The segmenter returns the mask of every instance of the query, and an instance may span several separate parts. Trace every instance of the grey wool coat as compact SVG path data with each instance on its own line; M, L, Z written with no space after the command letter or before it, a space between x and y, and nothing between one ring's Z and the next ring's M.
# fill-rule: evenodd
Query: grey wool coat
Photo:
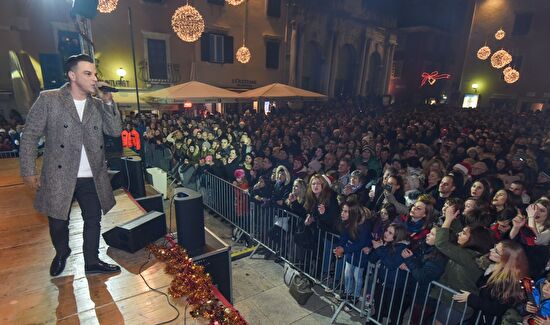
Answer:
M116 204L107 171L103 146L103 133L117 138L121 133L121 120L120 113L112 106L106 105L100 99L88 96L81 123L71 94L69 83L58 89L41 92L38 98L29 111L21 139L20 152L20 168L21 176L30 176L36 174L37 142L43 134L46 139L42 169L40 175L41 185L36 194L35 207L38 211L53 218L67 220L69 214L77 179L82 147L84 145L93 176L102 211L105 214Z

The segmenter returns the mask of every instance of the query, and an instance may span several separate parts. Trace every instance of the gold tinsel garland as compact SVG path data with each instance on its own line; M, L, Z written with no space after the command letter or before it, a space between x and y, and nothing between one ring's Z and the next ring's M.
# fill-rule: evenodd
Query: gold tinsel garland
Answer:
M223 306L213 293L212 288L213 284L209 274L205 272L204 267L196 264L188 256L186 250L177 245L170 248L157 245L149 245L148 250L159 260L166 263L165 271L174 277L167 292L175 299L184 297L191 308L190 315L194 318L204 317L209 320L210 324L220 325L224 324L233 325L243 325L248 324L236 310Z

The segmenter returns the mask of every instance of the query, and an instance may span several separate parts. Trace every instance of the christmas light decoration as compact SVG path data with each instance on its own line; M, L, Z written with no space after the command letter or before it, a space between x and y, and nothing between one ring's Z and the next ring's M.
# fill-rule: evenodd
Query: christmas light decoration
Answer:
M509 66L503 69L503 74L507 74L511 69L512 71L512 67Z
M440 75L438 71L434 71L431 73L423 72L421 76L422 77L421 86L421 87L425 85L427 81L430 85L434 85L437 80L442 79L448 79L452 76L449 74L441 74Z
M491 64L494 68L499 69L500 69L512 62L512 56L506 51L502 49L493 54L491 57Z
M249 49L245 46L244 45L238 49L236 53L236 59L241 63L245 64L249 62L251 58L251 53Z
M191 6L187 4L177 9L172 17L172 28L179 38L186 42L193 42L199 39L204 31L205 25L204 20L202 16L198 11L198 10Z
M246 37L247 15L247 4L245 4L244 9L243 35L242 37L243 39L243 45L237 51L235 55L238 62L245 64L249 62L251 58L251 53L249 49L247 48L245 43Z
M224 0L229 4L235 6L237 6L244 2L246 0Z
M191 309L190 314L193 318L197 318L202 317L208 319L210 324L244 325L248 324L235 309L226 307L217 299L213 291L213 284L209 274L205 273L204 266L196 265L188 255L186 251L175 243L173 239L167 238L169 243L169 247L157 245L152 245L148 246L148 250L159 260L166 263L165 271L175 277L168 288L168 293L175 299L184 297Z
M97 10L101 13L110 13L116 9L118 2L118 0L99 0L98 3Z
M511 69L506 72L503 71L504 77L504 81L509 84L511 84L517 82L519 79L520 75L519 71L516 70L512 68L509 68Z
M506 33L501 29L499 29L495 34L495 39L500 40L504 39L504 38L506 35Z
M477 55L478 59L482 60L486 60L491 54L491 49L487 46L485 45L478 50Z

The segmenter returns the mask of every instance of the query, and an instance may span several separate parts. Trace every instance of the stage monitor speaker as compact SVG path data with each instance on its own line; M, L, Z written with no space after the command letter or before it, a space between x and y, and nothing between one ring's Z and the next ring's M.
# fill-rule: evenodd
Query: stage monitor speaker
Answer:
M176 188L175 193L174 204L176 212L176 222L178 243L188 251L191 257L202 254L205 248L204 217L202 195L196 191L186 188Z
M146 212L155 211L165 213L164 206L164 202L163 195L161 194L155 194L157 195L152 195L141 198L136 199L136 201Z
M132 156L128 157L121 157L121 170L124 180L123 185L131 194L135 198L140 198L145 196L145 185L143 173L142 162L141 158L138 156Z
M71 12L72 14L79 15L91 19L95 18L97 12L98 0L74 0L73 5Z
M165 214L157 211L151 211L137 218L118 226L104 233L103 232L103 237L109 246L133 253L137 251L165 235L167 231L166 226Z

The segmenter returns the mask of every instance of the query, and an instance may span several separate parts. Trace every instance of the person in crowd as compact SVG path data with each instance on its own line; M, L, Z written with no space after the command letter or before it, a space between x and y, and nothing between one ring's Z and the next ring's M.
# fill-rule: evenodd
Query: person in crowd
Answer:
M529 205L526 210L528 219L528 223L529 227L533 230L537 238L535 242L537 245L546 246L550 243L550 219L548 216L548 211L550 208L550 199L542 198Z
M470 196L476 198L482 202L486 202L488 204L491 200L491 187L489 183L486 179L479 179L474 182L470 188Z
M345 256L344 278L345 286L345 294L355 299L360 297L362 292L364 275L364 270L367 260L367 256L362 253L362 249L366 247L371 247L371 229L372 225L368 218L364 215L361 205L356 200L349 200L341 206L341 218L338 227L340 235L339 245L333 251L337 258Z
M402 224L406 227L411 247L416 248L417 245L424 241L426 236L430 231L434 223L434 213L433 198L426 195L421 195L416 201L411 208L408 215L402 215L393 222Z
M526 304L524 312L524 324L532 324L528 321L534 320L536 325L542 324L546 325L550 316L550 275L546 275L545 277L538 279L533 287L532 295L534 302L528 301Z
M291 191L291 177L289 172L287 168L283 165L279 165L274 171L272 178L273 186L271 195L270 200L271 203L278 207L283 207L285 198L286 199Z
M439 282L457 291L464 290L473 293L478 294L477 281L482 274L476 262L477 258L487 253L493 245L493 241L489 230L481 226L473 227L464 227L463 231L459 233L456 243L451 242L450 229L452 222L459 216L460 212L452 207L445 210L445 218L442 227L438 229L436 233L435 246L439 251L449 259L444 272ZM436 324L458 324L465 320L469 319L473 314L473 310L463 304L457 303L451 304L450 298L444 291L441 296L442 300L437 313L435 316ZM440 291L433 289L432 295L438 295Z
M433 192L432 195L436 201L434 205L435 210L441 212L446 199L454 196L454 193L457 188L453 175L449 175L444 176L440 182L437 191Z
M521 287L521 280L528 275L528 264L526 255L521 245L512 241L506 240L498 243L490 250L489 259L494 263L486 270L485 274L478 283L479 293L473 293L463 289L458 293L452 296L454 300L460 303L465 303L474 310L474 315L478 310L481 315L478 322L475 316L469 320L468 324L500 324L502 317L508 309L513 308L517 306L524 301L525 297L524 293Z
M424 242L412 250L407 248L402 251L402 256L405 262L399 266L401 270L409 271L414 281L411 281L407 290L407 299L410 304L415 296L416 297L414 305L412 307L410 319L410 324L420 324L421 318L427 320L430 311L424 310L424 317L422 313L424 298L428 293L429 286L432 281L438 281L444 272L447 261L447 257L438 250L435 246L435 239L437 228L433 227L427 235Z
M352 195L356 195L361 205L366 206L368 203L369 198L368 195L368 191L365 185L366 183L366 176L362 174L359 170L356 170L351 173L349 183L344 186L342 193L346 196Z

